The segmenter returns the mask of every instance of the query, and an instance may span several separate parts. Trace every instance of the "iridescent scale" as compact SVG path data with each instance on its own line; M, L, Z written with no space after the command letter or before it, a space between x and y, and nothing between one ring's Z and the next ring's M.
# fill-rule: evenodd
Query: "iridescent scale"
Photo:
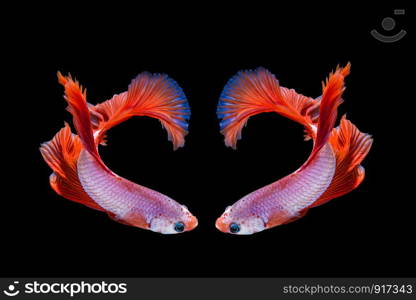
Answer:
M175 208L175 204L173 200L162 194L129 181L114 174L103 170L102 166L87 151L83 150L80 155L78 163L78 176L83 187L86 192L95 202L108 211L122 218L127 214L134 212L140 214L149 222L153 217L163 213L164 215L172 213Z
M328 143L320 151L310 164L301 170L283 178L276 182L266 186L249 194L237 202L232 209L233 216L237 218L245 218L251 215L255 215L261 217L266 224L274 214L279 214L288 218L295 216L302 210L308 207L318 199L325 191L331 182L335 172L336 162L334 154Z

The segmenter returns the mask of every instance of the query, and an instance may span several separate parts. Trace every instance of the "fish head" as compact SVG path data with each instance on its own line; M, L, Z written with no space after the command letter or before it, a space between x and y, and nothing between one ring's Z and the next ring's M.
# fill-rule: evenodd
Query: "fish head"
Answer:
M249 235L258 232L263 231L266 227L264 222L262 218L254 214L241 216L236 209L230 206L226 210L217 220L215 225L221 232L242 235Z
M182 205L177 205L176 209L173 211L153 217L149 225L150 230L164 234L175 234L193 230L198 224L197 218L190 213L186 206Z

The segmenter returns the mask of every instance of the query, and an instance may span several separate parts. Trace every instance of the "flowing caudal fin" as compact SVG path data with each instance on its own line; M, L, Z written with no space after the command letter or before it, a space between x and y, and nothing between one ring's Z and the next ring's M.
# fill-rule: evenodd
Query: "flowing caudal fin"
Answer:
M217 115L220 120L220 129L225 138L225 144L235 149L237 141L241 136L241 132L242 128L246 123L249 117L264 112L276 112L293 120L305 126L308 134L312 134L310 125L312 122L311 113L319 103L313 99L297 93L292 89L288 89L280 86L278 81L274 75L264 68L259 68L255 70L241 71L229 80L221 94L217 109Z
M353 190L363 181L365 174L364 168L360 164L368 153L371 147L373 140L370 135L361 132L344 116L341 120L340 126L333 130L329 139L329 141L335 154L337 163L334 177L329 187L311 207L322 205L330 200L341 196Z
M311 154L309 158L302 168L306 167L314 158L316 155L328 141L330 135L334 127L337 116L338 107L342 102L342 94L345 89L344 84L344 79L347 73L345 68L341 69L337 68L336 72L331 73L325 84L323 82L323 94L320 102L319 117L316 136L314 139L314 146Z
M184 145L184 138L187 134L188 122L190 115L190 109L186 98L182 90L177 83L166 75L162 74L152 74L145 72L140 74L133 80L129 86L128 91L114 96L109 100L90 108L93 127L98 133L97 139L100 143L104 138L105 132L112 127L134 116L149 116L160 120L162 124L168 132L168 139L173 142L174 150Z
M77 136L72 134L69 125L65 123L65 127L60 130L51 141L42 144L40 148L41 153L45 161L53 171L50 177L50 183L52 188L60 195L68 199L85 205L92 208L103 211L101 207L93 201L83 189L79 180L77 173L77 162L80 152L83 147L80 138Z
M94 136L92 127L91 122L89 109L86 100L86 90L83 91L82 88L77 81L73 80L70 75L65 77L58 71L58 81L63 85L65 89L65 93L64 97L68 104L68 111L72 114L73 118L73 122L76 130L81 140L84 147L90 154L96 158L98 162L102 165L104 169L108 170L102 161L98 153L96 144L94 140Z

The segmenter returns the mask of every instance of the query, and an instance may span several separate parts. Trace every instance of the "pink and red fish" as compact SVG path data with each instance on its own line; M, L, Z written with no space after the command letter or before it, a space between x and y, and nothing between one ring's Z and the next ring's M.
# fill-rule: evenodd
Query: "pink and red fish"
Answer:
M310 208L318 206L352 191L363 181L365 172L360 164L369 152L372 144L372 136L360 132L344 115L338 128L334 128L338 107L343 101L341 97L344 90L344 79L350 72L350 64L343 68L338 68L329 77L323 87L323 96L314 99L298 94L295 90L281 87L275 76L262 67L254 71L241 71L229 81L221 96L216 115L221 119L221 132L225 135L225 145L235 148L243 127L251 116L265 112L275 112L304 125L307 139L313 139L313 149L307 161L295 172L244 197L228 208L216 222L216 226L221 232L237 234L251 234L294 221L305 215Z
M121 223L166 234L178 233L193 230L198 224L197 220L185 206L158 192L132 182L119 176L110 170L103 162L98 152L98 144L104 144L106 130L134 116L147 116L159 119L166 130L175 150L184 145L184 138L187 133L188 122L190 111L186 97L177 83L165 75L144 73L138 75L130 84L127 92L115 95L110 99L95 106L88 104L86 100L86 91L75 81L69 76L63 76L58 72L58 79L65 89L65 99L68 104L68 110L72 115L74 125L78 135L73 134L68 124L58 132L52 140L41 145L40 151L44 159L53 171L50 177L51 187L61 196L72 201L84 204L89 207L106 213L114 220Z

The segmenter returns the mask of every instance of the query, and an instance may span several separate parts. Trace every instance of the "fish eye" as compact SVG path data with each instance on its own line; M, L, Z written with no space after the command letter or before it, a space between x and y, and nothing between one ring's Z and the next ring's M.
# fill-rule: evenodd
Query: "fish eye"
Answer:
M240 227L239 225L235 223L231 223L229 227L230 232L233 233L238 233L240 231Z
M184 231L185 227L184 223L179 221L180 222L176 222L174 225L174 230L179 233Z

